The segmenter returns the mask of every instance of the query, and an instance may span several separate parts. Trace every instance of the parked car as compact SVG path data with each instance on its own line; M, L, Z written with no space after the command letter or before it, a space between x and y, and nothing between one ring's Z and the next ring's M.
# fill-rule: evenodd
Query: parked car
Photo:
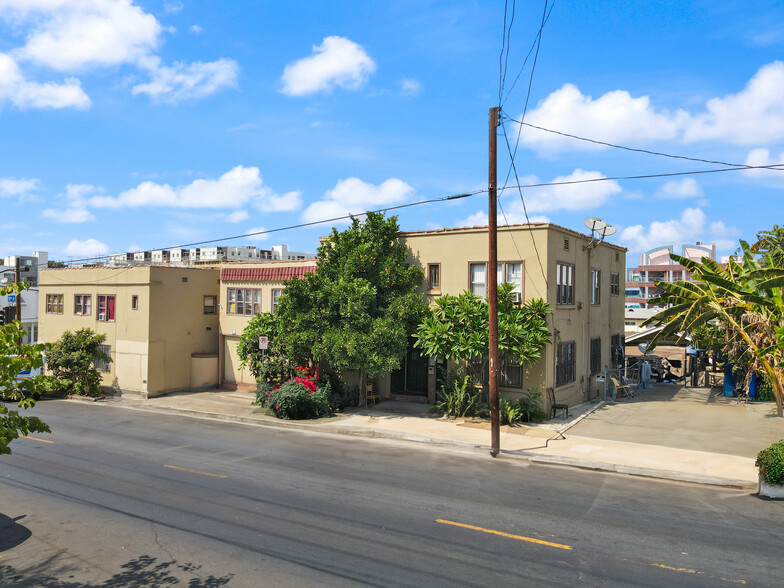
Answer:
M39 368L32 368L22 371L17 374L15 379L17 383L39 376L44 374L45 368L45 355L44 357L44 364ZM6 392L5 388L0 386L0 400L14 400ZM34 397L37 400L40 396L40 394L35 394Z

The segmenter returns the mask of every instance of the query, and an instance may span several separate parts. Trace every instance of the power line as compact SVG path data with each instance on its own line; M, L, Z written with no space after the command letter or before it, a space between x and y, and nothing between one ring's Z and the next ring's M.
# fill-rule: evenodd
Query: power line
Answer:
M623 150L671 158L719 165L730 166L746 169L754 167L744 164L731 163L717 160L711 160L661 152L639 148L635 148L584 137L564 132L546 128L529 123L505 115L506 119L517 124L550 133L582 141ZM773 166L771 169L780 169Z
M427 204L456 200L488 193L487 188L470 192L423 200L355 214L351 214L325 219L237 235L218 238L185 244L148 249L146 250L165 250L189 247L246 238L250 236L280 232L293 229L307 227L365 215L369 212L379 213ZM758 166L730 167L702 170L607 177L553 182L543 182L528 184L520 184L498 188L498 191L516 189L520 190L524 189L612 181L633 180L707 174L740 171L751 169L774 169L779 170L784 166L784 162L775 164ZM109 258L111 254L71 259L67 263L94 262Z

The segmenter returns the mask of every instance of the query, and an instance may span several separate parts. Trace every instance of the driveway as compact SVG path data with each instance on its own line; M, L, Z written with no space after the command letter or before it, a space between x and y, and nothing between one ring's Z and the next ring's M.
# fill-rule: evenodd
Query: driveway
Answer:
M591 438L685 449L754 458L760 450L784 437L784 418L777 417L774 402L738 404L735 399L724 397L720 388L692 388L677 384L656 384L653 390L638 392L635 398L603 406L576 424L569 432L573 435Z

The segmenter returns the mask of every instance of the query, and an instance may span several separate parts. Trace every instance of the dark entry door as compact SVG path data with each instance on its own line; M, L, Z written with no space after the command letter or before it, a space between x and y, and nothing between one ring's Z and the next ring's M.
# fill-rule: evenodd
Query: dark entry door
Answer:
M398 370L394 370L391 374L391 389L392 393L402 393L416 395L427 395L427 358L421 355L419 351L411 346L409 346Z

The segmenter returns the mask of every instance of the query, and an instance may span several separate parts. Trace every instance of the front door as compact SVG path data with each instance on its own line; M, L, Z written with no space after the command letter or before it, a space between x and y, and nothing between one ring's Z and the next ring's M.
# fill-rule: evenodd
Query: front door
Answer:
M395 394L399 393L413 395L427 395L427 358L421 355L420 351L409 345L399 369L395 370L391 373L391 392Z

